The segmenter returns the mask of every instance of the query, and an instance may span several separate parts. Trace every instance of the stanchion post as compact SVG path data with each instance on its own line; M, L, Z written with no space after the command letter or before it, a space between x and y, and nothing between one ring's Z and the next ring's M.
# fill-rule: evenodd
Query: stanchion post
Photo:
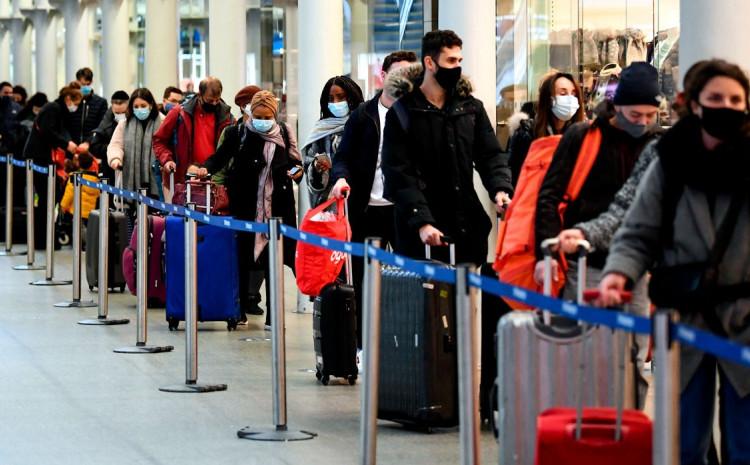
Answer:
M474 273L474 268L466 265L461 265L456 268L456 305L457 327L458 363L459 395L459 425L461 465L480 465L479 428L478 389L476 375L477 365L475 343L475 314L474 293L469 284L469 273Z
M54 263L55 229L56 182L56 178L55 165L49 163L47 178L47 198L45 199L47 208L46 229L46 248L45 253L46 257L45 266L45 279L35 281L30 283L31 285L46 286L68 285L73 283L71 280L54 280Z
M137 206L137 218L136 222L137 232L136 271L137 320L136 329L136 345L114 349L115 353L160 353L172 351L174 346L147 346L148 280L148 250L149 226L147 205L141 200L147 196L148 190L142 187L139 191L139 200Z
M197 254L197 223L192 217L195 212L196 203L188 203L184 225L185 285L185 326L186 342L185 349L186 375L184 384L171 385L159 388L162 392L195 393L224 391L228 388L226 384L201 384L197 383L198 377L197 291L197 269L198 265Z
M365 258L363 294L362 298L364 324L363 329L364 341L364 375L363 392L361 397L360 436L360 465L375 465L377 461L377 419L380 353L381 317L380 296L381 273L380 262L369 252L373 248L380 248L381 238L366 238L365 243Z
M275 427L271 429L262 429L247 427L242 429L237 432L238 437L245 439L269 441L291 441L311 439L317 435L311 432L290 430L287 425L286 384L285 327L284 303L283 252L283 244L280 232L281 218L274 217L269 219L269 232L268 255L269 263L267 277L267 284L270 288L269 304L271 313L272 331L272 352L273 420Z
M27 226L26 230L27 238L27 263L24 265L18 265L13 267L14 270L26 271L31 270L41 270L45 267L34 264L35 257L34 216L34 187L33 164L32 160L27 159L25 168L26 178L26 192Z
M96 319L87 319L77 322L83 325L118 325L130 323L128 319L108 319L109 269L109 219L110 215L109 208L109 192L106 190L107 180L102 178L101 183L103 187L99 201L100 209L98 238L99 242L98 259L98 277L97 281L98 295L98 315ZM90 244L87 250L91 250Z
M13 245L13 224L14 202L14 168L12 156L9 153L6 158L6 206L5 229L5 246L4 250L0 250L0 256L17 256L25 254L25 251L14 252L12 249Z
M679 356L679 344L672 338L671 329L672 324L677 322L678 317L676 312L667 310L657 310L653 318L654 355L653 359L656 366L654 381L654 398L653 459L654 465L678 465L680 460L679 437L679 395L680 391Z
M82 216L81 212L82 206L82 198L81 173L73 173L74 199L74 206L72 232L73 262L72 291L72 300L54 304L55 307L62 308L78 308L95 307L96 305L93 300L81 301L81 274L82 240L81 234L82 226Z

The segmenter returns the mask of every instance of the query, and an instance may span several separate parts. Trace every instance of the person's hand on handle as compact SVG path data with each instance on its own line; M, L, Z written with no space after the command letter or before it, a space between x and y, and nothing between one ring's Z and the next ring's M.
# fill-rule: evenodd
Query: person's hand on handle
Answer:
M586 240L586 238L582 230L578 229L568 229L562 231L558 236L560 250L565 254L573 254L578 251L579 241Z
M204 178L208 175L208 171L206 168L197 166L198 165L192 165L187 169L187 174L191 174L196 176L200 178Z
M118 159L114 159L110 162L110 166L113 170L117 170L121 169L122 165L121 161Z
M89 144L88 142L84 142L77 146L77 148L76 152L79 154L87 154L89 151Z
M624 293L628 278L620 273L614 272L606 275L600 283L599 287L600 295L594 304L604 307L616 307L622 305L623 302L622 295Z
M340 199L345 197L345 195L348 196L350 192L350 187L345 179L341 178L336 181L333 187L331 192L333 197Z
M534 279L537 284L541 286L544 282L544 260L539 260L535 266L534 275ZM551 266L552 281L557 283L558 279L558 271L559 265L556 259L552 259Z
M67 151L72 154L75 154L78 148L77 143L76 145L73 141L69 141L67 147Z
M507 209L511 202L510 196L505 192L500 191L496 194L495 198L497 213L500 215L504 215Z
M439 246L444 245L444 242L442 241L443 233L439 230L433 226L428 224L423 226L419 229L419 233L421 241L425 244L431 246Z
M168 172L175 172L176 170L176 163L173 161L167 161L163 166L165 171Z

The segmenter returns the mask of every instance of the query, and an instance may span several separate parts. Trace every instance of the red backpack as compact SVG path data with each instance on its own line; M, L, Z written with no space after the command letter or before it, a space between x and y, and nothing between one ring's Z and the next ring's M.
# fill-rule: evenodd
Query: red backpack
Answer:
M536 261L535 217L539 191L562 136L555 135L536 139L530 147L525 161L522 167L513 200L506 213L505 219L499 226L496 256L493 268L498 272L499 279L503 282L541 293L541 287L534 281L534 272ZM568 204L576 199L596 159L601 142L601 131L597 128L589 129L584 139L562 203L557 208L562 220ZM565 279L566 264L563 260L558 270L558 281L553 280L553 295L557 295L564 285ZM510 300L511 307L521 309L532 309L527 305Z

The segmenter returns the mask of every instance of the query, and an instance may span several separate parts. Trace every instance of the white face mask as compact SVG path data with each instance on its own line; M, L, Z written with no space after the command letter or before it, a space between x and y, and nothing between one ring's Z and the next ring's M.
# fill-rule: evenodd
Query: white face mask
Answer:
M561 95L553 98L552 114L558 119L562 121L568 121L575 115L579 108L579 102L578 97L571 95Z
M125 120L127 115L124 113L120 113L118 114L114 114L114 119L116 122L120 122Z
M70 113L73 113L77 111L78 107L78 105L68 105L67 108Z
M252 118L252 114L251 105L248 103L243 107L243 111L247 116Z

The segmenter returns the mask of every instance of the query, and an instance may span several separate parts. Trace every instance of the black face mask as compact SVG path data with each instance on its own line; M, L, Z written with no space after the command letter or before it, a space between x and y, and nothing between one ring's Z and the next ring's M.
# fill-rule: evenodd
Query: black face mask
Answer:
M213 113L217 111L218 105L205 102L202 102L201 105L202 105L202 109L207 113Z
M449 92L454 90L461 76L462 71L461 67L449 68L445 68L437 65L438 68L434 75L435 78L439 85L445 90Z
M741 130L747 119L746 112L729 108L714 108L701 105L702 110L701 123L706 132L710 135L720 140L724 141L732 139L740 135Z

